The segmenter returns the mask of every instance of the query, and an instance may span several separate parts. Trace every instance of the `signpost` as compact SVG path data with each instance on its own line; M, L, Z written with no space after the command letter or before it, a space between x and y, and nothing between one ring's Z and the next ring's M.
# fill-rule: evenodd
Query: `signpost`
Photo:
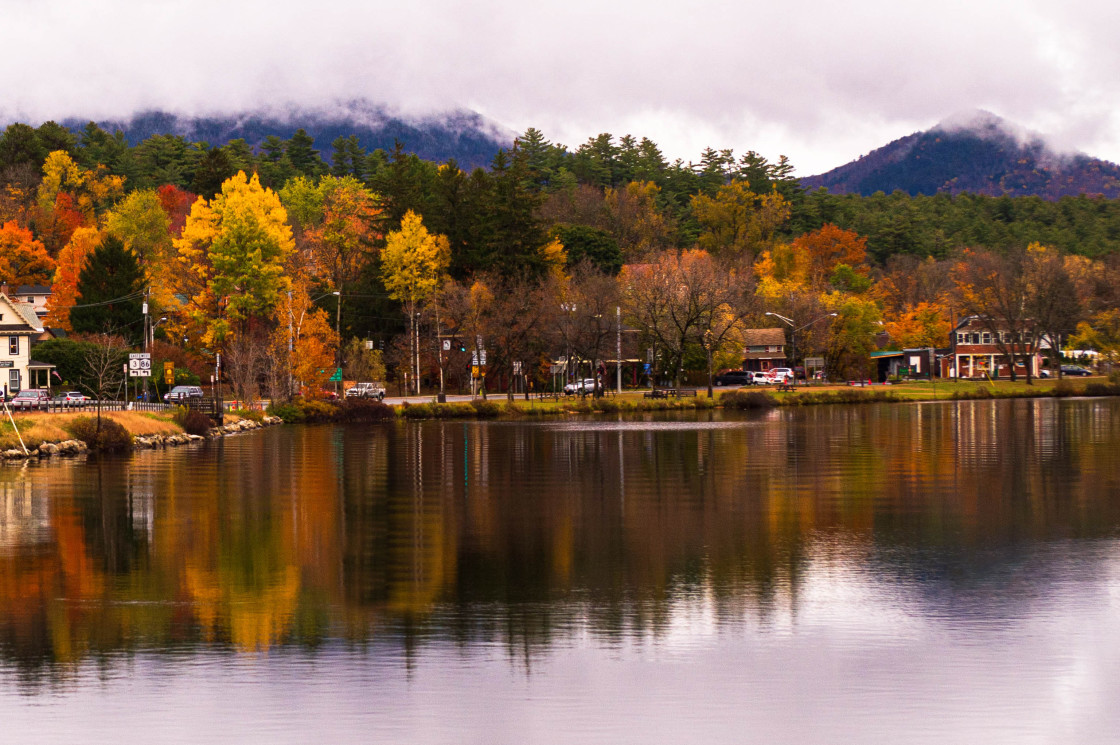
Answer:
M128 371L129 377L151 377L151 357L150 353L129 353Z

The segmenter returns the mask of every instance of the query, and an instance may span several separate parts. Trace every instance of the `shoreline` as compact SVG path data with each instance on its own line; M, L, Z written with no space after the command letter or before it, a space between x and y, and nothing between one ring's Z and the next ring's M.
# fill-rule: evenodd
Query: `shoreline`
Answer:
M126 429L130 438L130 446L123 449L132 451L162 449L201 442L284 423L281 418L263 414L258 421L254 418L226 415L233 420L208 429L206 435L189 433L169 416L146 416L142 419L158 424L144 429L157 431L135 431L137 419L131 415L137 412L105 412L102 416L116 421ZM0 451L0 462L37 460L56 456L71 457L82 455L94 451L85 441L72 437L51 439L33 439L25 445L26 450L18 447L8 447L11 443L6 441ZM31 417L31 431L42 425L65 432L65 426L80 416L71 413L51 414L36 412ZM5 420L5 436L11 435L11 425ZM25 415L21 420L26 426L29 418ZM59 417L53 420L38 417Z
M1007 381L920 383L866 386L807 386L784 392L746 388L722 390L711 399L701 390L694 396L663 399L646 399L643 391L593 398L541 400L494 398L440 404L435 402L392 404L373 402L342 406L319 401L285 405L282 409L290 418L263 413L258 416L226 415L233 420L208 429L205 435L187 432L169 416L131 412L107 412L102 415L124 425L130 438L130 451L162 449L200 442L280 424L360 422L437 419L525 419L593 414L658 412L663 411L757 410L815 405L942 402L978 400L1120 396L1120 384L1101 380L1074 383L1066 379L1059 381L1034 381L1034 385ZM92 451L85 441L72 437L31 438L26 450L11 446L11 426L4 421L5 440L0 446L0 461L23 461L61 456L78 456ZM65 425L81 415L67 413L46 414L37 412L20 416L21 427L43 425L50 431L65 432Z

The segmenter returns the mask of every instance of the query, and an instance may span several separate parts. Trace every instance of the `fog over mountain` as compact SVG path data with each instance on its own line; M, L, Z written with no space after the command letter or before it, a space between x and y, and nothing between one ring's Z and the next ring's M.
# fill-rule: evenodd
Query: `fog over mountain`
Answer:
M132 146L153 135L168 134L183 136L188 141L222 145L232 139L242 139L256 147L270 134L287 140L299 127L304 129L315 139L315 146L328 161L335 138L354 135L368 152L377 149L392 150L398 140L406 150L426 159L441 162L454 157L462 167L487 166L499 148L508 147L515 137L514 133L472 111L456 110L421 116L409 116L358 98L332 106L310 107L291 105L245 111L197 116L161 110L142 111L126 117L94 120L100 127L110 132L120 131ZM58 122L78 133L90 120L78 111Z
M1027 130L986 111L970 111L951 116L929 130L908 135L873 151L852 162L822 174L801 179L802 186L811 189L823 187L834 193L855 193L864 195L901 190L912 195L967 192L998 196L1039 196L1051 200L1070 195L1089 194L1113 198L1120 197L1120 166L1080 153L1065 151L1049 143L1044 136Z

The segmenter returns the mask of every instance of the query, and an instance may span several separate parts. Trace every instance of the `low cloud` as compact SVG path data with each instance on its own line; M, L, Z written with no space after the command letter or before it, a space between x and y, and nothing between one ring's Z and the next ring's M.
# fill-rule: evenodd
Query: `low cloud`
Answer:
M553 139L574 147L600 131L651 137L668 156L694 160L704 146L756 150L771 158L787 154L802 175L827 170L904 134L930 127L953 112L984 108L1028 128L1054 134L1067 147L1120 161L1114 106L1120 84L1111 35L1120 12L1105 3L1069 10L1036 0L1017 3L1011 13L1005 2L952 2L918 5L872 0L840 4L819 2L651 4L637 0L451 4L390 4L341 0L312 6L287 2L194 2L188 5L136 0L38 2L7 0L0 58L0 110L9 118L115 117L154 107L182 113L222 113L259 107L324 106L340 100L369 99L413 116L469 107L516 131L535 125Z

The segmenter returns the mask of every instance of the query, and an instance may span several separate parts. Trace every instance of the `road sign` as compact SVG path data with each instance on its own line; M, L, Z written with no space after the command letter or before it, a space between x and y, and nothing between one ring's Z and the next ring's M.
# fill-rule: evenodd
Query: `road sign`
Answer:
M450 351L451 347L451 342L448 338L442 341L442 347L443 351Z
M171 361L164 361L164 381L168 386L174 385L174 363Z
M329 378L329 382L342 382L342 372L341 368L336 368L334 374Z
M151 355L148 353L129 353L128 369L130 377L151 377Z

